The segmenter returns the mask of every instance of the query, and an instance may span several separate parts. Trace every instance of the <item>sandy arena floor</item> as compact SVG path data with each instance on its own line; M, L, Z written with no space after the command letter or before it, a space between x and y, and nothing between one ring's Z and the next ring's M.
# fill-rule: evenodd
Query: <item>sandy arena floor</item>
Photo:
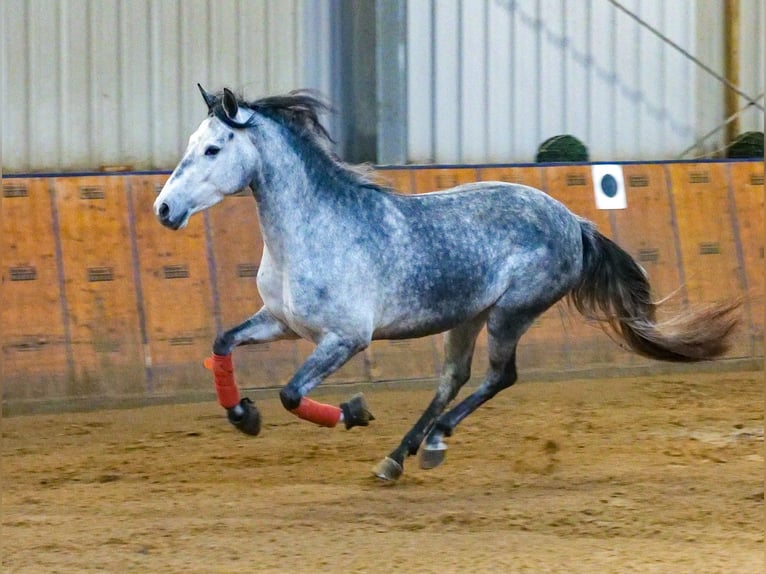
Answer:
M298 420L282 410L274 390L258 402L265 424L259 438L243 436L230 427L216 402L90 413L16 417L3 420L2 563L3 572L164 572L329 572L478 573L533 572L747 573L764 571L764 510L763 373L684 375L559 383L520 383L469 417L452 438L445 465L426 472L411 458L398 485L385 487L372 478L369 469L393 447L431 398L431 389L365 387L365 395L377 419L368 429L323 429ZM349 395L346 388L318 395L335 404Z

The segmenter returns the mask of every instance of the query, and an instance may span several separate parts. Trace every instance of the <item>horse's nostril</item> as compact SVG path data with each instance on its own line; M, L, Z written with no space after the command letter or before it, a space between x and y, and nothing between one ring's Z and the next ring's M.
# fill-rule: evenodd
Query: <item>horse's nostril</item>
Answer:
M160 218L165 219L167 219L169 215L170 211L170 209L167 203L162 203L159 208L158 215L159 213Z

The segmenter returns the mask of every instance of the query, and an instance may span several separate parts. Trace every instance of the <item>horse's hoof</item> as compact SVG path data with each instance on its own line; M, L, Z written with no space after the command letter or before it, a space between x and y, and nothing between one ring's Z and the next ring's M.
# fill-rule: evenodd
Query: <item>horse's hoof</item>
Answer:
M340 407L343 413L345 428L349 429L355 426L367 426L369 422L375 420L375 418L370 411L363 397L362 393L357 393L350 398L347 402L341 403Z
M384 481L392 483L399 479L403 472L403 466L390 457L386 457L373 468L373 474L378 478Z
M440 465L445 460L446 452L446 448L434 449L423 448L420 452L419 460L421 469L432 469Z
M227 417L230 423L242 432L252 436L257 436L261 428L261 417L257 408L249 398L246 397L241 399L237 406L227 409Z

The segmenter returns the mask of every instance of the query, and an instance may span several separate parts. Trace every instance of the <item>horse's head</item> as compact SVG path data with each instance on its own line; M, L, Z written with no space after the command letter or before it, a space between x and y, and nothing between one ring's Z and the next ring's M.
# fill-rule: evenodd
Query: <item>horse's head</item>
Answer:
M154 212L163 225L172 229L184 228L192 214L206 209L218 203L227 195L232 194L247 186L250 182L256 160L254 147L247 130L253 117L254 112L246 107L240 107L236 97L226 88L220 97L211 95L198 85L210 114L189 138L188 146L182 159L170 176L154 203Z

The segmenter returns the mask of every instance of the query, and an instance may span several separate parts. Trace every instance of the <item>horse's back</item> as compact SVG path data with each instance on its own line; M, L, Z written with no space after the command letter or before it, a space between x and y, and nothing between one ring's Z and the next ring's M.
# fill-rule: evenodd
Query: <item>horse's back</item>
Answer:
M468 254L475 251L489 260L502 258L528 250L537 250L541 245L567 252L574 246L579 248L580 228L578 218L563 204L540 190L522 185L499 182L479 182L464 185L448 190L417 195L400 197L397 208L404 214L411 240L428 244L434 241L458 249L460 253Z
M565 224L574 216L566 207L557 200L538 189L524 185L495 181L469 183L445 190L413 195L397 195L400 206L420 216L428 216L430 220L435 221L458 215L465 220L477 215L484 218L489 214L495 213L499 216L497 220L510 226L524 220L540 221L549 220ZM513 221L502 216L514 215ZM487 223L487 219L482 220Z

